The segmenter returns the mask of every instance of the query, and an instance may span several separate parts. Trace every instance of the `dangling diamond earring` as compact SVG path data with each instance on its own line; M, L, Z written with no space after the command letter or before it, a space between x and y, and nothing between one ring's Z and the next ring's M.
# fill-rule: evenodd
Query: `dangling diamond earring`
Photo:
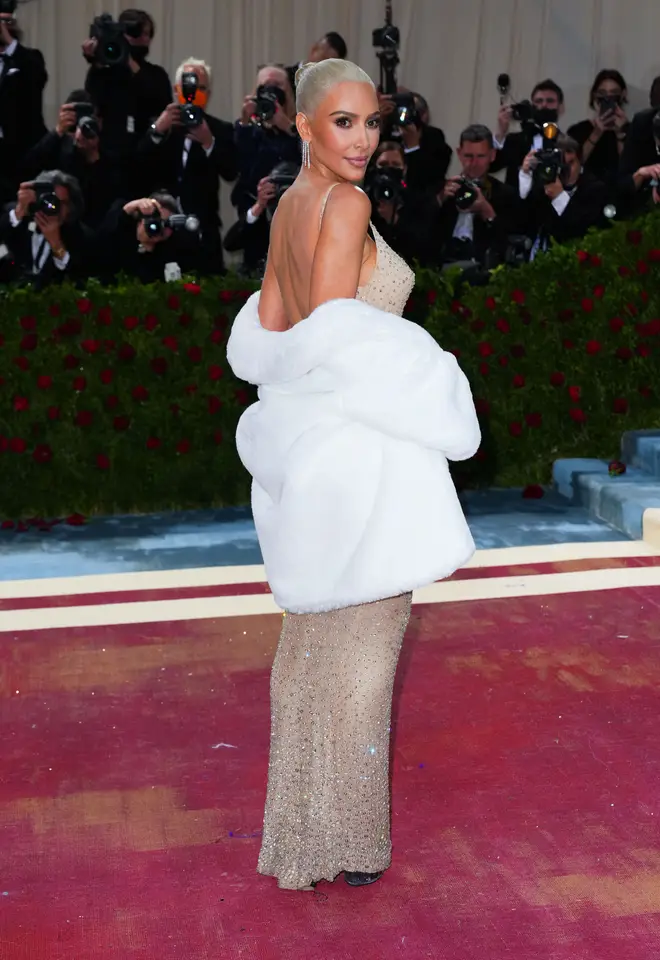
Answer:
M310 168L311 164L310 151L310 146L309 141L303 140L302 143L302 163L304 168Z

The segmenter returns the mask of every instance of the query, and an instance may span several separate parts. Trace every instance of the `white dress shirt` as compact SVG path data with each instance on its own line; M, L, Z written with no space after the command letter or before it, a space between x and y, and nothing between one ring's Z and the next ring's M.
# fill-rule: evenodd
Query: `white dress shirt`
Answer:
M31 239L32 259L32 273L37 276L43 269L52 251L46 239L38 230L33 222L28 227L32 235ZM53 261L57 269L62 271L65 270L70 260L70 254L66 250L64 255L61 259L53 257ZM22 221L17 218L15 209L11 209L9 213L10 222L12 227L17 228Z

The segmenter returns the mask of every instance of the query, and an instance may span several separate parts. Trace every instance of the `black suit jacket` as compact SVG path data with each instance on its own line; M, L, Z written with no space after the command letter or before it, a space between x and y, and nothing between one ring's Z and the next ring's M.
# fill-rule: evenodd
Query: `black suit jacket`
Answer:
M509 236L521 228L521 212L518 192L508 185L493 177L487 176L484 192L496 214L494 222L489 224L478 216L473 217L473 246L476 259L482 261L487 250L491 249L503 255ZM443 251L447 252L451 244L459 213L453 198L448 198L441 206L438 219L440 240Z
M28 48L19 43L13 55L6 61L0 83L0 127L4 134L0 141L0 176L3 201L8 201L14 196L22 175L22 167L25 154L46 132L43 116L43 93L48 77L43 56L39 50Z
M562 242L583 237L590 227L602 227L607 223L603 212L607 199L606 185L586 170L577 179L577 188L563 214L559 215L541 186L534 186L528 196L523 202L523 208L525 219L525 231L533 241L540 235Z
M24 219L15 228L11 224L9 213L15 207L15 203L9 203L0 214L0 242L8 247L13 259L13 267L9 279L14 281L31 282L38 290L53 283L62 283L64 279L75 280L85 273L85 252L88 236L80 224L66 224L61 228L62 241L69 255L69 262L65 270L61 270L56 266L50 253L41 271L37 275L32 272L33 263L32 242L33 233L29 228L30 220Z
M406 153L407 175L407 181L412 189L418 192L429 191L436 192L443 184L452 156L452 149L447 143L444 133L441 129L431 126L423 126L419 149Z
M496 157L490 168L493 173L506 168L505 182L518 193L518 172L526 156L532 148L534 137L534 133L522 130L512 134L508 134L501 149L496 151Z

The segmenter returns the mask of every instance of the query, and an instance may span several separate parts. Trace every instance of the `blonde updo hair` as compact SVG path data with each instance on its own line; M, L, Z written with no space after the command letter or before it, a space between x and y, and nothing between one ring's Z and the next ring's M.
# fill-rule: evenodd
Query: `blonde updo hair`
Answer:
M331 58L318 62L311 62L303 64L297 71L295 76L296 92L296 111L311 117L332 86L342 82L360 82L369 84L375 90L375 86L372 79L364 70L354 63L344 59Z

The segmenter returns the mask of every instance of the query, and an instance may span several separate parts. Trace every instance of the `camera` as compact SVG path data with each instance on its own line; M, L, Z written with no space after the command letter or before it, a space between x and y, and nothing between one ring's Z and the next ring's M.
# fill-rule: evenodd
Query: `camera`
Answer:
M393 23L392 2L385 2L385 25L372 31L372 46L378 50L377 54L380 64L380 90L387 95L397 94L396 68L399 63L398 51L400 44L400 31Z
M0 0L0 14L8 15L13 17L15 13L17 6L17 0Z
M199 84L197 74L191 71L183 73L181 80L181 95L185 102L180 105L180 115L183 126L188 129L193 129L198 127L204 122L204 116L202 108L194 104L197 93Z
M31 204L28 210L28 216L33 217L40 212L49 217L53 217L59 214L61 207L61 203L55 192L53 183L49 180L45 180L35 179L30 185L36 196L36 201Z
M598 105L598 112L601 117L608 113L615 111L622 103L622 97L617 95L612 96L604 96L598 97L596 101Z
M156 239L162 237L167 229L175 231L182 230L186 230L193 233L199 232L200 224L198 218L184 214L171 214L164 219L157 207L153 212L148 214L141 214L140 217L147 235L151 239Z
M76 115L76 124L72 131L79 129L82 136L86 139L94 139L100 137L100 129L97 118L93 116L93 108L91 103L73 103L72 106Z
M463 176L459 177L459 189L454 195L454 201L457 208L461 211L465 211L472 207L477 200L481 185L479 181Z
M94 57L95 62L102 66L118 66L127 64L130 56L130 49L125 34L132 35L134 24L121 24L113 20L110 14L104 13L99 16L95 17L90 27L89 37L97 41L97 47Z
M282 161L273 168L268 178L270 182L276 187L276 192L274 197L268 202L267 211L267 218L272 219L281 197L297 178L300 170L300 166L290 161Z
M256 123L260 125L270 122L276 114L278 105L284 108L286 101L286 97L284 91L275 85L266 85L261 85L257 88L255 100L256 104L254 118Z
M536 163L533 172L533 179L536 184L543 186L553 183L557 180L564 169L563 153L556 145L555 141L558 134L558 129L555 124L547 123L543 127L543 147L535 153Z
M397 203L402 197L405 190L405 185L403 181L403 170L397 167L387 166L375 167L368 177L365 186L366 191L373 204L379 204L385 202Z
M419 113L415 99L413 94L394 94L392 98L395 105L395 109L392 115L392 122L394 126L408 126L417 124L419 120Z

